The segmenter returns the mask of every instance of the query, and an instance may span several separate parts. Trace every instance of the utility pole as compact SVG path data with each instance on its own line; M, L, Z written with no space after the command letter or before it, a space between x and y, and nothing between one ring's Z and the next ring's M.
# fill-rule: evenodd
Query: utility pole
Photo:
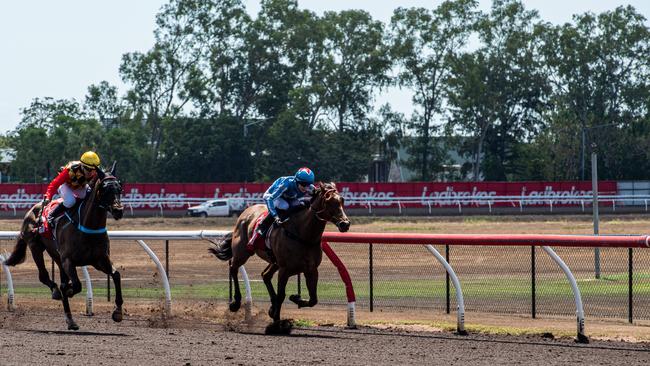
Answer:
M591 156L592 172L592 195L593 201L592 206L594 235L599 235L599 213L598 184L597 161L597 157L596 144L592 142L592 152ZM600 261L600 248L596 247L594 250L595 272L595 278L599 280L601 276Z

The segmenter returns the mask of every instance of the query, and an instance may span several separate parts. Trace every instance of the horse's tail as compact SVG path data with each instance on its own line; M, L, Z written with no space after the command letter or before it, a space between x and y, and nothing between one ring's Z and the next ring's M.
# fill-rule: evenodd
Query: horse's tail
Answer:
M22 234L21 234L9 258L8 257L3 263L8 266L14 266L24 262L26 254L27 242L24 238Z
M231 233L226 234L224 238L218 243L212 243L208 251L214 255L219 259L223 261L227 261L233 257L232 246L232 231Z

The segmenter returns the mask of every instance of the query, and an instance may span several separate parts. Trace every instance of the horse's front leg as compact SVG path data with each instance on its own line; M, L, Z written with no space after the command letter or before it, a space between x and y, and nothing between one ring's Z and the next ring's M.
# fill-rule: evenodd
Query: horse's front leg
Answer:
M272 317L276 323L277 322L280 321L280 316L282 304L286 296L286 287L289 277L287 272L285 268L280 268L278 273L278 277L277 292L275 304L275 311Z
M63 284L63 274L62 277L62 291L64 291L66 296L71 298L76 294L81 292L82 286L77 273L76 267L69 258L64 258L66 259L62 259L62 269L70 280L71 282L71 286L68 286L67 281Z
M318 270L314 269L313 271L304 273L305 277L306 285L308 290L309 296L309 302L301 298L300 295L296 294L290 296L290 300L298 305L299 308L306 307L312 307L316 305L318 301L317 296Z
M266 327L265 334L290 334L292 327L292 322L289 320L281 320L280 317L282 304L285 298L286 285L289 277L287 270L284 268L279 268L278 278L277 293L274 305L270 311L270 314L274 321Z
M277 297L276 293L273 287L272 280L273 276L278 269L278 265L275 263L270 263L265 269L262 273L262 277L265 285L269 294L271 305L269 309L269 315L272 319L274 316L276 305L275 307Z
M101 258L97 263L93 265L96 269L111 276L113 280L115 289L115 308L112 314L112 319L116 322L121 322L123 319L123 309L122 311L123 300L121 288L121 275L113 266L108 256L104 256L106 257Z
M76 323L72 317L68 297L65 291L63 291L62 298L62 300L64 311L66 323L69 330L77 330L80 328L79 327Z

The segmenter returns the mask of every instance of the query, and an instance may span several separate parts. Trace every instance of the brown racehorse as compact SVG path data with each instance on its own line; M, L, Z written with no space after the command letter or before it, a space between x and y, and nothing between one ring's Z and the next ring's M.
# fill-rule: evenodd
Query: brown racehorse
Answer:
M328 221L334 223L341 232L349 231L350 223L343 209L344 201L333 183L320 183L313 194L309 207L296 213L280 228L274 227L268 235L275 262L264 249L256 249L256 254L269 263L261 275L270 296L271 304L268 314L274 321L267 329L267 334L285 330L280 328L288 326L280 324L280 310L285 297L286 284L290 276L303 273L309 294L309 300L304 300L298 295L293 295L288 298L300 307L312 307L317 304L318 267L322 259L321 238ZM222 260L232 259L229 272L234 280L234 298L228 307L234 312L240 308L242 298L238 281L238 270L252 255L247 252L246 245L259 216L267 210L265 205L258 204L248 208L239 216L233 232L220 243L212 247L208 250ZM275 271L278 271L277 294L274 289L271 281Z
M34 230L38 224L38 217L41 212L41 202L35 205L26 213L21 229L20 236L10 257L5 261L6 265L14 266L24 261L28 245L39 271L39 280L51 289L53 299L62 299L68 329L77 330L78 326L72 318L68 299L81 291L81 284L75 267L90 265L112 277L115 285L116 293L115 303L116 307L112 315L113 320L117 322L122 320L122 300L120 273L114 269L108 253L109 239L106 230L107 213L110 212L117 221L124 214L120 200L122 189L120 181L113 175L115 164L110 173L104 173L87 196L61 218L55 228L55 239L48 239ZM61 286L60 290L50 278L46 268L43 255L45 250L60 268Z

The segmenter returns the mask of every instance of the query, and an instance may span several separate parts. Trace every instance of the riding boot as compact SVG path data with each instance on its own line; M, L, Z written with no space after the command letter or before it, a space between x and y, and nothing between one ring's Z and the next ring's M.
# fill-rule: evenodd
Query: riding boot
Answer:
M258 237L260 236L264 237L271 225L274 221L274 217L268 213L267 215L257 227L252 236L246 245L246 249L249 254L254 254L254 244Z
M66 208L63 203L61 203L55 207L55 209L49 212L47 218L47 222L50 229L52 228L54 219L65 211Z

